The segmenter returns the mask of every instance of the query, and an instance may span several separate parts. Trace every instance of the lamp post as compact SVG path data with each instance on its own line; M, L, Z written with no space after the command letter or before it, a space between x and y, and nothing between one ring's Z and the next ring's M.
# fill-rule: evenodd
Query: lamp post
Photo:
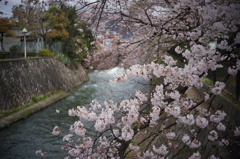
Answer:
M26 37L27 29L25 27L22 31L22 32L24 35L24 57L26 58L27 57L26 48Z

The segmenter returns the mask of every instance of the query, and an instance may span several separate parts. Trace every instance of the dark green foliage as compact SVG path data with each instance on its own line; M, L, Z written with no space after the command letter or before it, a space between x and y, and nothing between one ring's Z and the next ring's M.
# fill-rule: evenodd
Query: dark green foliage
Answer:
M68 17L68 25L66 26L66 30L67 30L69 34L69 38L64 42L63 49L63 53L67 55L74 64L81 64L84 58L86 58L89 53L93 51L94 47L95 46L90 44L94 41L94 38L91 31L90 31L85 23L78 21L78 16L75 7L63 6L62 5L62 9L66 15L67 19Z
M14 53L15 52L20 52L21 46L19 45L14 45L10 47L9 50L9 51Z
M45 38L52 41L52 42L56 42L57 41L62 43L62 50L61 52L67 56L71 63L72 63L77 65L82 63L83 59L86 58L89 53L93 52L94 47L95 46L90 44L94 41L94 37L92 34L91 30L89 30L87 25L83 22L79 21L77 12L75 6L68 6L64 4L62 4L58 6L51 6L46 13L44 17L44 20L48 23L47 27L51 30L47 33ZM63 62L63 63L68 65L68 61L64 56L60 56L59 61Z
M54 57L54 53L53 55L50 50L46 49L43 49L39 50L38 54L39 56L43 56Z
M38 98L35 96L33 96L32 99L34 103L37 103L38 102Z
M32 99L34 103L37 103L41 101L45 100L49 97L54 96L52 95L57 94L61 92L61 91L57 92L51 92L46 95L39 97L33 96Z
M71 62L70 61L69 57L62 53L57 53L56 55L56 59L60 61L62 63L67 66L69 66Z

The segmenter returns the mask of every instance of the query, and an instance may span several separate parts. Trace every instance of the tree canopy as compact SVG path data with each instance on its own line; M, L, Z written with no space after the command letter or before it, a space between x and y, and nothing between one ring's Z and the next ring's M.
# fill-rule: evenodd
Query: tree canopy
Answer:
M44 20L48 22L48 28L51 28L47 31L46 35L46 39L56 41L54 40L58 40L60 41L65 40L69 37L69 33L65 29L68 23L68 19L63 11L59 7L58 9L55 5L50 8L49 9L46 13L44 17Z
M21 4L13 6L12 11L14 20L16 18L17 26L21 28L25 28L30 31L34 31L36 34L37 35L41 36L45 36L47 28L45 24L45 22L43 18L45 14L46 10L45 6L42 6L39 2L31 0L25 0L21 1Z
M5 36L11 37L16 36L14 33L9 31L11 27L17 26L16 25L16 23L13 18L8 18L0 17L0 33L1 49L2 51L6 51L4 49L3 42L4 35Z
M31 0L25 0L19 5L14 6L12 11L13 13L13 17L17 19L17 23L19 27L23 28L27 28L27 30L35 33L34 35L43 37L46 42L51 45L55 42L59 42L59 41L63 43L63 53L69 57L73 62L77 63L81 63L84 57L86 59L87 54L92 51L94 46L89 44L94 40L91 32L83 21L79 20L77 15L76 8L72 6L65 3L61 3L53 2L49 1L48 3L43 1Z

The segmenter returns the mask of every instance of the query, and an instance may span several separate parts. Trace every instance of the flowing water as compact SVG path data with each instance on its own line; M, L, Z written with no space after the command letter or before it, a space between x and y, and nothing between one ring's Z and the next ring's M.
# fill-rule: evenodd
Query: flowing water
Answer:
M53 159L59 159L63 158L68 155L66 151L61 150L61 146L63 146L62 137L67 134L70 126L76 119L68 116L68 110L75 107L84 105L89 107L89 104L93 99L97 99L102 104L106 100L113 99L116 103L123 99L134 97L136 90L145 90L145 93L148 89L147 82L140 79L135 79L130 81L126 83L120 83L113 87L109 86L109 80L114 78L114 75L124 73L124 69L120 68L113 68L113 69L102 71L89 73L90 80L77 89L72 92L69 97L59 101L36 113L27 118L20 121L12 125L8 128L0 130L0 159L25 159L42 158L36 156L35 153L36 150L42 150L48 154L46 158ZM58 125L62 131L59 136L53 136L51 133L54 126ZM60 110L60 113L56 113L56 109Z

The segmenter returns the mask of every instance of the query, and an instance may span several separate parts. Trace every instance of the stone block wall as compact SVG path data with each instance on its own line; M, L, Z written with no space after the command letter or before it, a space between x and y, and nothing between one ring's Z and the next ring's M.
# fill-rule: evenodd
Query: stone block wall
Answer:
M12 60L4 61L0 61L0 112L13 108L24 105L32 101L32 96L41 96L46 94L52 91L60 91L58 90L68 91L78 86L88 79L87 74L81 66L77 69L72 70L68 68L63 64L57 60L53 58L36 58L34 59Z
M157 126L148 128L140 132L134 140L133 143L137 145L141 142L140 148L144 150L148 150L152 151L152 146L154 145L158 148L163 144L167 146L169 151L168 157L172 159L172 158L181 159L189 158L192 154L198 151L203 159L208 159L211 155L215 154L215 156L225 159L236 159L240 158L240 137L235 137L233 132L236 126L240 126L240 105L239 101L235 101L230 99L226 95L226 91L222 95L218 96L214 99L212 103L206 102L200 105L198 109L194 110L197 115L199 108L208 108L209 104L211 104L211 108L214 112L219 109L220 109L227 113L227 116L223 123L226 125L226 131L218 132L218 135L226 139L228 139L230 144L227 146L219 146L219 140L213 141L213 142L208 139L209 132L215 128L217 124L211 124L206 128L202 129L196 126L188 126L181 124L175 124L176 119L166 115L168 114L164 113L159 118ZM186 91L187 96L195 101L201 101L203 98L203 92L209 92L211 87L205 86L200 90L195 89L197 88L192 88ZM201 146L198 148L191 148L187 145L182 142L182 138L184 134L188 134L193 140L195 132L197 134L196 139L201 142ZM165 134L168 132L176 132L176 137L172 140L167 140ZM157 79L154 83L159 82ZM174 125L169 128L167 128L171 125ZM193 128L196 131L192 132Z

